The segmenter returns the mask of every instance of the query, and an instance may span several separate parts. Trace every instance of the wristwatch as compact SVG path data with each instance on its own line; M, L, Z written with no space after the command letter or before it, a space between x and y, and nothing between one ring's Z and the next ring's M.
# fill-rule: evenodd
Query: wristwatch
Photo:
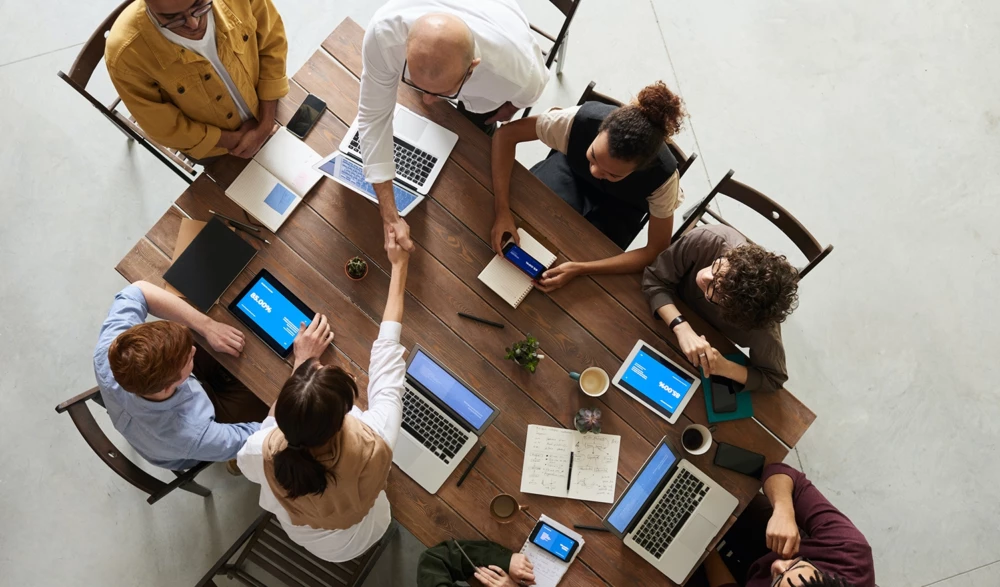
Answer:
M669 323L668 328L672 333L675 327L680 324L686 322L686 319L681 315L679 315Z

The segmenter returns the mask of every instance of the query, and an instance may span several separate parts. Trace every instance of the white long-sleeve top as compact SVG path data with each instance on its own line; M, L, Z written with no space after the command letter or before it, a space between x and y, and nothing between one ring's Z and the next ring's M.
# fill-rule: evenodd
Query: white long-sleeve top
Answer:
M265 438L277 425L274 417L270 416L263 421L259 431L251 435L237 456L237 463L246 478L261 485L260 504L262 508L275 514L285 531L291 539L322 559L333 562L342 562L354 559L362 554L384 535L391 521L390 505L384 491L380 492L372 508L362 521L347 529L341 530L316 529L308 526L299 526L292 523L287 513L275 497L264 475L262 451ZM393 450L397 440L402 420L402 394L405 378L404 348L400 343L401 324L397 322L382 322L377 340L373 344L369 368L368 409L364 412L355 405L348 414L361 420L381 436Z
M363 70L361 78L358 123L365 177L371 183L391 181L395 176L392 122L398 88L406 58L406 41L410 28L417 19L429 13L448 13L460 17L470 28L475 39L477 57L482 60L465 83L457 99L471 112L480 113L491 112L509 101L520 109L529 106L538 100L549 78L541 50L531 30L527 18L514 0L390 0L372 18L364 38L362 50Z

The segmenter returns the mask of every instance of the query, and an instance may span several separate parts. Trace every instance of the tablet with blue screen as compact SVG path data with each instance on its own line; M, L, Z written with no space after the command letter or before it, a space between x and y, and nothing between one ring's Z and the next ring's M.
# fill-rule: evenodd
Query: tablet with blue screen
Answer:
M677 364L643 341L639 340L613 379L612 383L672 424L676 422L685 407L700 386L701 380Z
M276 353L284 359L292 352L292 345L302 322L307 326L311 323L315 313L279 282L267 270L261 270L235 299L229 306L229 310Z

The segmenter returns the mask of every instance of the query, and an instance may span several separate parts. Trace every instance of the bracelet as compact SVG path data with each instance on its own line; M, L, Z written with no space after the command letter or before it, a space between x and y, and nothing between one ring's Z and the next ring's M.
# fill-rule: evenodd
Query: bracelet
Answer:
M668 326L668 329L672 332L674 331L675 327L681 324L686 322L686 319L681 315L679 315L671 321Z

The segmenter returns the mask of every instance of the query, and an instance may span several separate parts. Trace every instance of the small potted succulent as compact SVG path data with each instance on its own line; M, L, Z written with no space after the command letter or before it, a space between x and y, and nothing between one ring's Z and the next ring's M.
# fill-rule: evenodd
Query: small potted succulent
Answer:
M540 344L536 338L529 334L526 339L516 342L509 348L505 348L506 354L504 359L512 360L530 373L534 373L540 360L544 359L544 355L540 354L538 351Z
M350 279L357 281L362 279L367 275L368 269L366 261L361 258L356 256L348 261L345 266L345 272Z
M575 417L574 423L577 430L582 433L591 432L597 434L601 434L601 419L602 413L600 409L595 409L581 408Z

